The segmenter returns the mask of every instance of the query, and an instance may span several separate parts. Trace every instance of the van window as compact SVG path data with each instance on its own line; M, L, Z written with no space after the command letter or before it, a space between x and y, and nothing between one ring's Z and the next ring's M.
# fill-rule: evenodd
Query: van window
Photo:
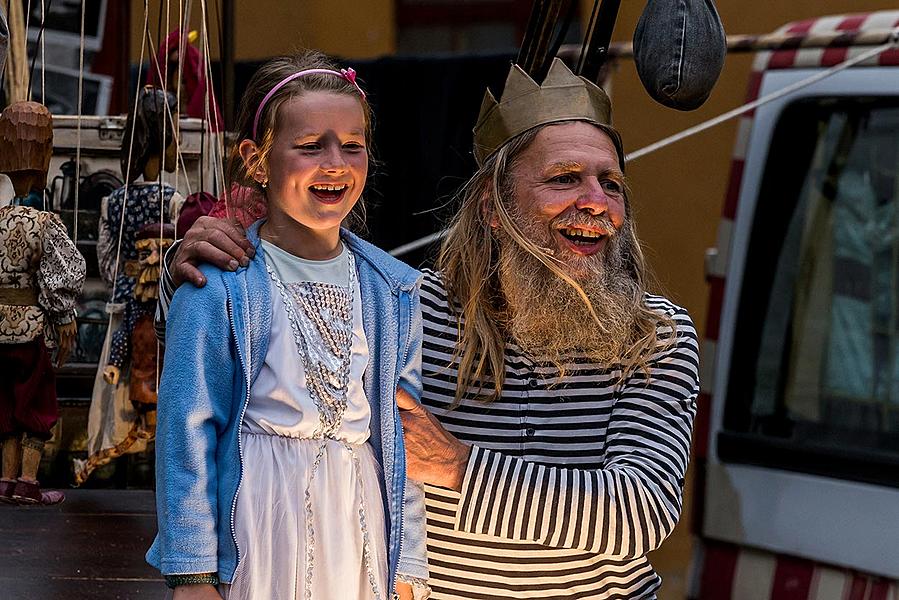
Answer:
M799 101L785 108L776 125L759 190L739 304L725 418L725 431L719 438L721 458L899 486L899 344L899 99L867 98L821 99Z

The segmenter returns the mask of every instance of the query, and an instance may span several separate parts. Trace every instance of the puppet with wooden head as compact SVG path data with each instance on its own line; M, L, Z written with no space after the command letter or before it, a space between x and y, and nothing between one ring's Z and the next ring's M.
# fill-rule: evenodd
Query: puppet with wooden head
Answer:
M68 235L64 226L55 214L23 206L10 205L0 209L0 437L2 441L2 478L0 482L0 501L23 504L56 504L65 497L59 491L42 491L36 477L44 445L58 416L54 372L47 346L57 348L56 366L63 364L73 347L76 333L75 306L83 285L86 271L85 261ZM52 118L46 107L34 102L17 102L5 109L0 117L0 172L10 177L17 197L44 191L52 148Z

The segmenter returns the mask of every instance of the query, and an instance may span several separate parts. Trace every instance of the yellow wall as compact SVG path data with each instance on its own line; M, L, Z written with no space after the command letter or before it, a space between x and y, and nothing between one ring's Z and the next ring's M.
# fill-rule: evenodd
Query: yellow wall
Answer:
M633 189L638 230L647 248L647 254L663 288L671 298L689 310L702 336L705 329L708 290L703 273L704 250L716 244L717 229L724 198L736 130L736 121L732 121L635 161L627 168ZM752 60L751 54L728 56L721 77L708 102L695 112L683 113L666 108L654 102L643 89L631 60L620 61L613 75L611 89L614 121L624 138L626 151L632 151L743 104ZM771 32L787 22L820 16L897 8L894 0L798 0L749 3L744 0L716 0L727 33L751 34ZM684 513L674 534L651 559L665 581L659 596L661 600L683 599L686 593L691 547L689 532L692 481L688 481ZM644 2L623 2L613 39L630 40ZM592 0L584 0L585 11L592 5Z
M287 53L299 47L316 48L326 53L347 58L370 58L394 52L396 40L394 0L235 0L235 60L252 60ZM149 28L155 44L161 4L163 29L173 30L177 27L179 0L149 0ZM137 62L141 47L141 38L144 27L143 3L132 0L131 39L131 61ZM222 2L207 0L210 13L210 54L217 59L219 45L214 5ZM192 0L191 27L199 31L201 27L201 0ZM170 14L167 29L165 14L167 7Z

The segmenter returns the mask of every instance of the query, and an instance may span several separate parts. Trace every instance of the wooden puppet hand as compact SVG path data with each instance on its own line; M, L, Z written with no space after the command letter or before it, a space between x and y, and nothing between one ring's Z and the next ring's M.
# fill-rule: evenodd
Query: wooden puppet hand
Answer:
M77 325L75 321L69 323L55 326L55 330L58 348L57 355L56 366L61 367L68 359L74 346L77 330Z
M236 270L239 265L246 266L255 253L255 249L246 238L244 230L238 225L225 220L202 215L187 232L180 243L170 268L170 273L177 287L187 281L198 287L205 285L205 278L197 267L205 263L210 263L224 270Z
M111 365L107 365L103 370L103 377L106 382L111 385L117 385L119 380L120 375L120 371L118 367Z
M417 481L460 491L470 453L470 447L448 432L429 411L417 402L405 390L397 389L397 401L403 426L407 465L407 476Z

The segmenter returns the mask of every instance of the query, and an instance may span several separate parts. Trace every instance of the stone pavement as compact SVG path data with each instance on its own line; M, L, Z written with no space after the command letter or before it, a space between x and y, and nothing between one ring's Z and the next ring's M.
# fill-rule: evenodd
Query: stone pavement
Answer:
M163 599L167 589L158 573L144 561L144 555L155 534L156 522L153 492L145 490L66 490L66 502L54 507L19 507L0 504L0 600L102 600Z

